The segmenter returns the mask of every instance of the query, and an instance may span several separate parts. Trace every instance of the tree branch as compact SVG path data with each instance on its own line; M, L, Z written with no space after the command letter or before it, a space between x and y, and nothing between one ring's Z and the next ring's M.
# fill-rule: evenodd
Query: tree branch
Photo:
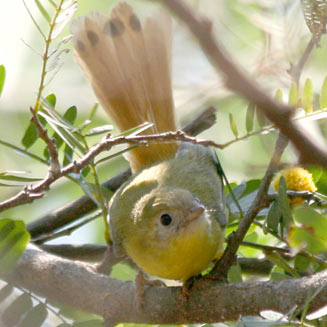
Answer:
M56 145L56 140L49 137L48 134L47 130L43 127L38 118L37 115L36 111L32 108L30 108L32 115L31 121L35 126L37 130L38 135L46 144L50 159L50 163L49 174L56 174L59 170L60 172L60 165L58 157L58 153Z
M235 260L235 256L238 249L247 232L258 213L261 209L266 197L270 183L274 174L278 168L278 164L283 153L288 143L285 137L280 133L276 142L275 149L271 160L264 177L261 182L258 192L251 206L245 215L242 219L236 231L229 236L228 241L228 245L221 259L217 263L212 273L213 276L218 275L218 278L222 278L226 277L229 269L233 264Z
M292 121L293 108L281 103L276 102L261 89L258 84L248 77L236 64L232 59L232 55L225 50L214 35L212 22L207 18L194 11L190 5L184 0L162 0L163 3L179 18L184 22L197 39L202 49L216 70L224 74L225 83L228 88L246 99L250 102L256 104L259 109L262 110L269 120L274 123L285 136L292 141L299 152L301 161L305 163L318 164L322 166L327 166L327 152L323 145L313 141L298 124Z
M299 84L300 77L305 64L309 58L312 51L314 47L315 43L315 38L316 37L312 36L301 57L299 61L296 65L291 64L290 68L288 69L288 73L289 73L293 81L297 84Z
M35 293L54 301L105 317L113 324L125 322L156 324L175 324L210 323L237 320L240 316L249 315L259 315L262 310L272 310L286 314L296 306L301 309L304 305L309 295L321 288L320 292L309 306L309 313L324 306L327 301L327 288L323 287L327 278L327 270L308 277L278 281L250 282L231 284L219 283L203 279L195 283L191 290L185 307L181 287L148 287L145 292L143 309L139 309L135 304L136 294L134 283L120 281L95 273L92 265L79 262L73 262L43 252L30 244L19 261L13 273L4 279L18 286L23 287Z

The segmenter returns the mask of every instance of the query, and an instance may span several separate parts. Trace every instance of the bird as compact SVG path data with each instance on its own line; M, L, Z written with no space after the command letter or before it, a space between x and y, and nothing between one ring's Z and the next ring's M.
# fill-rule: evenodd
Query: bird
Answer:
M219 171L219 164L215 151L202 145L176 141L167 143L153 143L133 149L126 154L133 174L115 193L109 202L109 221L111 242L116 256L129 258L141 272L154 277L184 282L204 271L222 255L223 249L225 228L228 223L223 181ZM120 2L113 8L108 16L102 13L94 12L79 18L74 22L71 29L76 60L85 74L102 106L122 132L146 122L153 125L142 134L154 134L177 130L175 119L171 74L172 38L172 19L168 14L161 11L140 20L127 2Z

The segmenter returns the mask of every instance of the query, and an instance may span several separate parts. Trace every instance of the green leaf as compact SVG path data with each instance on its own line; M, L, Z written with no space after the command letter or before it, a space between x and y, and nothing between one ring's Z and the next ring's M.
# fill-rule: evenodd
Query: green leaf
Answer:
M260 127L264 127L264 126L268 125L269 122L266 117L264 113L260 110L257 110L256 108L256 114L257 120L260 126Z
M25 150L7 142L0 140L0 144L1 144L13 150L19 154L24 156L29 157L47 165L48 165L48 162L41 158Z
M77 130L81 131L80 132L85 128L91 124L92 124L92 121L90 120L85 120L83 123L78 126L77 125Z
M48 1L56 10L57 6L56 3L52 0L48 0Z
M279 189L278 192L279 196L278 197L278 201L280 208L282 216L282 221L284 225L284 226L288 227L293 222L293 218L291 210L289 203L289 200L287 196L286 183L285 178L282 176L280 179Z
M132 146L131 146L120 151L114 153L114 154L107 156L103 158L102 158L96 162L95 161L95 165L97 165L104 162L109 160L122 154L126 152L130 151L130 150L135 148L139 146L138 145L134 145Z
M55 131L64 141L67 144L73 149L76 148L82 153L85 153L85 149L84 147L79 141L71 132L69 129L71 127L68 127L61 122L57 121L55 118L51 117L46 113L39 111L38 114L45 118L47 122Z
M326 242L327 242L327 216L318 212L315 209L307 207L305 208L296 208L294 211L294 217L296 221L300 223L304 226L309 227L310 231L313 232L316 237L321 239Z
M320 108L327 108L327 76L326 76L323 83L320 95Z
M72 106L68 108L64 114L63 118L68 121L71 125L73 125L77 117L77 108L76 106Z
M288 104L291 106L296 107L294 108L298 107L298 88L296 83L294 82L292 82L291 85L289 92L289 97Z
M43 99L44 104L46 104L48 108L54 109L56 105L56 98L55 94L52 93L50 94Z
M115 128L111 125L104 125L102 126L97 127L90 129L86 134L85 132L85 136L92 136L101 134L106 133L107 133L113 130Z
M49 152L47 147L45 147L43 153L44 158L47 160L49 160L50 157Z
M282 103L283 101L283 94L282 90L278 88L275 93L274 99L278 102Z
M38 8L42 15L47 21L50 25L51 23L51 18L50 16L43 6L39 0L34 0Z
M239 136L237 125L235 121L232 113L229 113L229 117L230 127L235 137L238 138L238 134Z
M52 103L48 104L50 103L46 100L50 97L55 96L51 94L46 99L42 99L44 104L46 104L46 105L41 111L43 114L43 116L48 116L48 119L52 120L53 122L54 123L66 129L71 131L75 131L77 129L65 119L60 115L62 114L57 113L52 105ZM45 117L40 117L43 119L45 119Z
M297 249L299 251L306 249L305 250L313 254L318 254L322 252L322 251L326 249L326 244L321 239L317 239L312 232L303 228L299 227L295 225L292 225L289 230L288 237L288 244L293 248Z
M121 133L117 136L132 136L137 135L150 128L153 126L153 123L145 122L135 127Z
M323 174L323 168L319 166L309 166L311 167L306 167L307 170L311 173L313 180L315 184L319 181Z
M254 122L255 108L256 108L255 104L251 103L250 102L247 108L246 119L246 129L247 133L250 133L253 129Z
M24 222L22 221L5 218L6 219L0 219L0 260L1 264L0 269L1 272L7 272L14 268L15 264L22 254L26 246L30 239L30 236L26 229Z
M281 209L278 200L275 201L274 200L268 212L268 214L266 218L266 223L268 228L277 233L278 231L278 227L281 217Z
M69 124L73 125L76 119L77 115L77 110L76 106L71 106L71 107L67 109L63 117ZM57 139L56 140L56 143L57 149L61 149L60 148L64 142L64 141L61 137L61 136L56 133L54 133L53 138ZM46 153L48 151L46 147L45 150ZM45 155L48 156L48 153Z
M54 115L51 111L40 110L38 113L38 116L41 117L52 127L53 124L60 127L67 129L73 130L73 127L70 125L66 124L66 122L62 121L62 119L60 116L60 121L57 116L58 115Z
M232 189L234 195L236 199L238 199L242 198L255 191L259 188L261 181L262 180L256 179L254 180L250 180L246 182L243 182L237 186ZM235 206L234 200L232 194L229 193L226 198L227 203L230 205ZM250 201L253 197L254 193L250 196ZM244 200L243 199L243 203L244 205ZM246 198L245 202L247 202Z
M100 103L95 103L92 108L90 112L90 114L88 120L92 121L92 120L94 117L98 108L99 104Z
M288 262L278 253L274 252L268 252L270 253L266 253L267 258L277 265L286 272L287 272L292 276L296 278L300 277L300 275L296 272L294 268L290 266Z
M235 265L232 265L228 272L228 281L234 283L239 283L243 281L242 278L242 272L239 264Z
M73 161L73 152L72 148L67 145L66 144L64 151L63 166L65 166L69 164Z
M13 220L7 219L0 219L0 245L4 240L15 228L15 223Z
M86 178L90 172L90 167L89 166L85 167L81 172L81 176L82 174L83 178Z
M245 191L247 186L245 182L242 182L242 183L233 188L232 190L235 198L237 199L241 198L241 197ZM228 194L227 199L230 197L231 199L231 201L229 201L227 200L228 203L230 203L234 201L232 198L231 194Z
M256 190L242 197L238 200L238 203L241 208L243 213L245 213L248 211L257 195L257 190ZM235 203L231 201L230 206L230 211L233 216L239 216L240 214L239 209ZM265 211L263 210L258 213L258 216L261 216L266 215Z
M305 249L309 252L313 254L318 254L326 250L327 246L327 217L313 209L308 207L309 208L298 208L294 210L294 217L297 223L291 226L288 235L288 241L290 246L299 250Z
M307 78L304 84L304 86L302 92L302 105L306 113L311 113L313 110L313 88L311 79Z
M326 169L322 169L322 173L319 179L319 181L317 181L317 185L319 192L324 193L322 194L327 194L327 171Z
M80 174L73 173L68 175L75 180L80 186L83 190L86 195L95 203L100 207L101 206L98 198L97 189L96 185L85 181Z
M24 135L21 141L22 145L27 149L33 145L36 141L38 138L38 133L34 123L30 122L30 123L24 134Z
M294 262L294 266L296 270L301 272L305 272L309 266L311 262L312 261L308 258L301 255L297 255Z
M12 188L13 187L22 187L22 185L18 184L8 184L0 183L0 186L3 187L8 187Z
M33 304L32 305L32 300L29 294L25 293L23 293L23 294L16 298L4 311L2 316L2 320L7 327L16 326L20 320L22 316L32 308Z
M1 96L3 89L5 80L6 72L4 65L0 65L0 96Z
M39 178L23 177L11 174L9 174L6 172L2 173L0 173L0 179L5 180L20 182L31 182L40 181L43 179ZM19 173L18 171L17 173ZM23 171L22 173L24 173Z
M44 303L40 303L37 305L31 310L27 313L19 324L18 327L41 327L43 323L46 319L48 315L47 307Z
M270 280L278 281L286 279L291 279L291 276L285 274L282 269L278 266L275 266L270 275Z
M242 193L242 197L255 191L260 187L261 181L260 179L254 179L246 182L246 188L243 194Z

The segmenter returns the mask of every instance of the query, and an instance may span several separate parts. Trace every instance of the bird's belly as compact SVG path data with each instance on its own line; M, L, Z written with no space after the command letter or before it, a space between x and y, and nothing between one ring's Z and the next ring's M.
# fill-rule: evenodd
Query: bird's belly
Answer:
M208 230L208 226L195 226L167 243L163 247L156 244L142 248L136 243L132 241L125 244L126 251L130 257L142 270L150 275L166 279L170 279L184 281L195 275L199 274L209 266L213 260L217 258L222 251L222 247L224 236L217 222L209 226L211 230Z

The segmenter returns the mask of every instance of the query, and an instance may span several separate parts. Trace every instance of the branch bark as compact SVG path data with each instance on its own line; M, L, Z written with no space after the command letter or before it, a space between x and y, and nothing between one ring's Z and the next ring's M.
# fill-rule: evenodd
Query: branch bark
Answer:
M186 306L180 287L159 287L151 286L146 289L143 309L139 309L135 304L136 294L134 283L121 281L95 273L94 266L80 262L74 262L45 253L35 246L29 245L11 275L4 277L7 281L55 301L102 316L113 324L124 322L159 324L175 324L208 323L237 320L241 315L259 315L262 310L272 310L286 314L296 306L300 310L305 303L309 295L321 288L320 292L309 305L309 313L317 310L325 305L327 301L327 287L323 287L327 278L327 270L308 277L278 281L251 282L228 284L207 280L198 280L191 289Z

